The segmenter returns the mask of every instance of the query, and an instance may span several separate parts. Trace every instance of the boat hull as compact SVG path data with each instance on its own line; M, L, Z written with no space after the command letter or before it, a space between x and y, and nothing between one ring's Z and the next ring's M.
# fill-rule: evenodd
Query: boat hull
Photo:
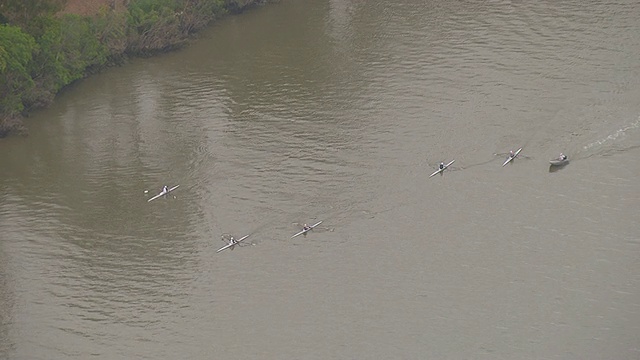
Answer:
M550 160L550 165L553 166L562 166L566 165L569 161L569 159L568 158L564 159L557 158L555 159Z

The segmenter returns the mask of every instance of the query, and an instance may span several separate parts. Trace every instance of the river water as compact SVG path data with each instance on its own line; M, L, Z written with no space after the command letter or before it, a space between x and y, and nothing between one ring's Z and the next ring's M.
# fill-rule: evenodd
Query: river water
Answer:
M640 6L634 1L423 1L283 0L217 23L185 49L114 68L80 82L60 95L53 106L28 119L29 135L0 141L0 358L23 359L640 359ZM251 235L244 246L216 254L224 234ZM170 197L147 202L163 185L181 185ZM571 161L566 167L551 170L548 160L565 151ZM290 238L304 223L324 222L305 237ZM440 161L456 161L443 175L428 178ZM521 147L521 156L502 168L507 151Z

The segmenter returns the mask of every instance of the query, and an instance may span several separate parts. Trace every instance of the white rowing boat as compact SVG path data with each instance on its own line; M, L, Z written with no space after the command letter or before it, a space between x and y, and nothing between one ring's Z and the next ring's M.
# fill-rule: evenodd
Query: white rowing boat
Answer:
M181 185L177 185L171 188L166 191L162 191L158 194L157 195L152 197L153 198L148 199L148 202L150 202L156 199L161 197L162 196L166 195L172 191L178 188Z
M441 173L445 170L452 164L453 164L455 160L452 160L452 161L445 165L444 165L442 169L439 169L430 175L429 178L434 176L440 173Z
M561 166L566 165L569 161L568 157L565 156L563 159L563 157L559 157L555 159L550 160L551 167L552 166Z
M236 240L232 238L230 239L228 244L217 250L217 254L218 253L228 248L230 248L232 249L242 241L249 237L251 235L247 235L243 237L237 240Z
M503 167L513 160L513 159L517 157L520 152L521 152L522 148L520 148L515 152L513 156L510 156L510 154L504 163L503 162Z
M321 221L317 222L317 223L310 226L309 227L308 229L304 229L301 231L297 233L290 237L293 238L294 238L300 235L305 234L323 222Z

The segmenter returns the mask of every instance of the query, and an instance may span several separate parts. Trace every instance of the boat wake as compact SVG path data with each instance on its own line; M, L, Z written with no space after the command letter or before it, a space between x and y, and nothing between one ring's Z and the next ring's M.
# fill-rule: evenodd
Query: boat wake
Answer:
M605 137L585 145L580 152L587 153L585 157L589 157L597 155L605 155L610 154L613 152L623 151L640 147L640 137L634 142L632 135L634 135L640 128L640 115L636 121L615 131ZM629 140L635 143L634 144L629 144Z
M620 139L625 137L629 135L628 133L632 132L636 129L640 129L640 115L637 120L631 124L622 128L618 129L618 130L602 139L596 141L584 146L583 150L587 151L595 147L603 145Z

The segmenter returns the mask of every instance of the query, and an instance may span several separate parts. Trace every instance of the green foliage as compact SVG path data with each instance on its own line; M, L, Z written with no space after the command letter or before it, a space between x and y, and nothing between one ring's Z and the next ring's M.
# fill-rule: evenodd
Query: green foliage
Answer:
M162 12L164 8L173 11L178 9L179 4L177 0L132 0L129 4L128 8L130 12L136 12L140 11L144 13Z
M227 13L225 6L225 0L180 0L180 10L179 14L180 20L180 25L181 29L184 34L190 34L203 28L207 25L214 19Z
M67 2L67 0L3 0L0 6L0 13L12 23L21 26L26 26L34 19L40 16L52 15L62 10Z
M77 15L65 15L62 19L61 29L65 68L68 70L68 81L65 85L83 77L87 68L100 65L106 62L108 51L106 47L100 43L96 35L96 30L95 25L91 19L86 17L81 17Z
M252 0L223 0L225 8L232 13L239 13L243 11L251 5L256 3L256 1Z
M122 57L127 45L126 31L127 25L127 14L122 12L116 12L104 10L98 16L94 18L94 25L97 39L107 50L110 61L117 59Z
M30 71L37 85L37 91L31 94L25 99L27 103L37 105L45 105L52 100L54 94L64 81L60 80L61 74L66 73L63 65L62 44L62 38L60 21L51 17L40 17L30 24L31 33L36 37L36 41L38 45L38 49L34 55L34 59L30 65Z
M32 32L37 35L36 41L39 46L31 66L31 73L38 86L38 92L26 99L30 105L45 105L52 100L53 95L63 87L75 81L84 77L87 68L105 63L108 52L107 48L99 42L94 27L94 23L88 18L75 15L66 15L58 19L48 16L39 18L30 25Z
M36 44L33 37L23 32L20 28L6 25L0 25L0 115L6 116L20 113L23 109L22 99L33 87L33 82L28 71L28 66L32 58L32 54L36 48Z
M200 14L209 18L214 18L223 15L227 13L226 8L226 0L180 0L179 5L181 11L188 12L196 14Z
M128 7L128 15L127 22L128 28L127 37L129 45L127 50L132 53L146 53L180 46L190 34L204 27L214 19L227 13L226 7L228 0L132 0Z
M103 12L92 17L83 17L76 15L57 15L68 0L0 0L0 137L10 128L16 128L10 120L16 120L25 108L46 106L61 88L85 76L90 71L127 54L141 54L174 48L184 43L190 34L202 28L218 17L227 13L241 11L249 4L257 3L262 0L130 0L126 11L115 11L104 8ZM14 24L19 26L10 26L4 24Z
M0 46L0 74L5 72L4 71L6 70L8 58L8 54L4 47Z
M128 8L128 40L129 44L128 51L135 53L144 53L167 49L180 43L184 38L181 33L177 9L178 4L176 0L132 0Z
M175 12L177 8L177 4L175 0L132 0L128 7L129 14L128 21L128 25L139 34L142 34L151 29L164 18L171 17Z
M153 11L149 13L145 13L140 10L130 13L129 18L129 24L134 33L143 34L149 31L160 22L163 17L167 18L169 14L166 15L167 9L163 9L159 12L157 11Z
M31 59L35 44L34 38L25 33L18 27L4 25L0 25L0 45L2 61L6 70L26 75L26 71L27 65Z

